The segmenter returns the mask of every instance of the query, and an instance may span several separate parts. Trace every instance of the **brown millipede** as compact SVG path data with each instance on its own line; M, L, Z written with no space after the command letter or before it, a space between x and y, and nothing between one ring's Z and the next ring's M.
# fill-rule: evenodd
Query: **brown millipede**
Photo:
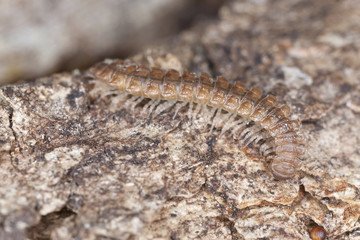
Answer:
M156 101L164 100L188 102L207 105L215 108L222 109L230 113L236 114L242 118L251 120L257 125L264 129L274 138L275 146L275 156L271 163L270 168L275 178L280 179L288 179L294 177L299 167L299 161L298 156L304 152L300 145L304 140L302 136L297 133L300 126L300 120L289 120L290 108L286 105L278 106L275 97L271 95L261 98L262 94L258 88L254 88L247 90L243 84L238 81L231 85L224 77L218 77L214 80L208 74L203 73L199 76L193 73L186 71L182 74L177 71L172 69L164 70L157 68L149 68L142 66L131 64L126 64L121 60L105 60L89 69L90 74L96 79L103 81L108 85L128 94L158 100Z

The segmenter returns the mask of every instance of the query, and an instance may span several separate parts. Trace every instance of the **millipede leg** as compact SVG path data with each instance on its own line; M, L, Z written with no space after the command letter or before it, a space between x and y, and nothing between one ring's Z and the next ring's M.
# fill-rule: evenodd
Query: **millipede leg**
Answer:
M268 158L268 155L273 154L274 154L275 150L273 145L271 143L271 138L266 138L268 139L265 139L264 143L261 144L259 148L259 150L262 156L265 156L263 157ZM270 144L269 142L270 140Z
M274 150L270 147L265 150L264 151L263 156L266 158L270 158L268 157L270 154L274 154Z
M230 129L235 125L234 121L236 117L236 114L231 114L227 121L225 123L221 131L220 136L222 136L226 131Z
M114 94L118 95L119 93L119 91L115 90L109 90L103 93L99 96L99 99L105 98L107 96L112 95L116 95Z
M117 94L116 96L111 99L111 103L112 105L116 105L120 102L124 101L124 100L126 97L126 95L122 94Z
M152 103L148 106L148 112L147 117L150 117L155 107L158 106L161 100L159 99L155 99L157 100L153 100L148 103ZM146 108L143 113L144 115L146 110Z
M259 133L262 131L261 130L254 132L250 131L249 136L246 137L246 139L244 139L245 143L245 146L248 146L249 145L256 140L258 141L262 139L263 139Z
M262 144L261 144L259 148L259 151L262 156L264 156L265 151L269 149L269 147L266 142Z
M204 105L203 112L205 112L207 113L203 116L205 116L205 120L206 122L210 122L214 115L216 111L216 108L209 108L208 106Z
M239 130L245 127L248 123L248 121L243 119L240 119L238 120L232 125L235 126L231 132L231 135L235 135L237 132Z
M173 118L174 119L175 119L177 115L179 110L183 107L184 107L189 103L187 102L182 102L176 106L175 112Z
M252 128L254 128L254 126L251 126L246 128L241 132L239 137L242 139L245 138L246 135L250 132L251 132Z
M192 119L193 107L194 103L192 102L189 103L189 108L187 114L188 117L191 122Z
M264 137L265 135L264 131L263 130L262 128L259 132L259 134L257 135L261 136L254 140L254 143L260 145L260 143L259 142L263 140L264 141L268 138Z
M212 133L214 127L218 126L219 118L219 117L221 113L221 109L216 109L215 113L216 112L214 117L212 121L211 130L210 128L210 133Z
M198 115L202 108L202 104L196 104L195 110L193 112L191 119L196 119L197 115Z
M241 132L240 137L239 137L246 147L247 145L248 144L244 144L248 142L249 144L249 139L253 138L251 137L255 135L256 135L257 131L255 130L257 130L257 126L256 125L246 128Z
M218 125L218 126L222 125L224 126L227 121L231 118L232 114L230 113L225 113L227 114L222 114L219 116Z
M160 114L166 110L169 109L174 106L177 102L175 101L166 101L158 105L156 109L154 111L152 115L153 118L157 117Z
M134 112L136 106L142 101L143 101L144 98L140 96L131 96L124 104L125 108L129 107L132 113L133 112Z

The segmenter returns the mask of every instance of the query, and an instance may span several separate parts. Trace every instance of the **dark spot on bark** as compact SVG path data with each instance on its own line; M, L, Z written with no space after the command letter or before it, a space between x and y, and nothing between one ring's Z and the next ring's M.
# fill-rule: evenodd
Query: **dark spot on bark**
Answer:
M144 165L146 163L147 159L148 158L138 158L135 153L132 155L132 156L131 160L129 162L135 165Z
M302 124L305 125L310 124L308 125L312 125L316 128L313 130L317 131L319 131L325 128L322 125L321 121L318 119L306 119L302 121Z
M116 151L116 149L105 149L105 151L104 151L106 155L107 156L111 159L114 159L116 156L116 154L114 154L113 150Z
M37 162L46 162L45 156L42 154L40 155L36 155L35 158Z
M212 137L208 137L207 140L206 144L210 147L214 146L214 145L216 141L216 137L214 136L210 136Z
M232 163L228 163L227 166L227 170L229 171L233 168L233 164Z
M175 232L172 232L170 236L170 240L176 240L177 239L176 234Z
M47 214L48 215L41 216L39 223L30 227L26 230L27 235L27 239L50 239L50 235L51 231L62 223L65 219L75 215L77 214L70 209L65 206L61 210ZM27 218L23 216L25 220ZM22 221L26 222L26 220Z
M342 84L340 88L342 90L340 91L344 93L348 93L353 89L355 88L351 85L347 83L343 83L345 84Z
M146 140L152 143L153 143L153 145L157 147L160 143L161 142L160 139L156 139L146 138Z
M277 68L275 71L275 78L280 79L285 79L285 76L283 70L281 68Z
M153 194L160 195L162 195L164 193L164 189L162 188L163 189L159 189L153 192Z
M59 85L65 88L68 88L69 87L68 83L61 81L57 83L59 84Z
M144 199L148 199L146 200L151 199L152 199L150 194L146 194L145 196L144 194Z
M82 92L78 90L74 89L70 92L71 93L67 95L67 100L69 104L72 108L77 108L77 106L76 99L84 96L85 94Z
M71 209L77 210L83 207L84 206L84 202L83 197L84 196L74 193L70 195L67 203L67 206Z
M67 177L70 181L74 182L76 186L82 186L80 185L84 184L84 173L81 167L75 167L68 171Z
M262 55L260 53L256 52L254 55L254 56L253 60L255 65L260 65L262 62Z
M9 98L12 98L13 96L13 94L14 92L12 87L5 87L3 88L5 93L6 93Z
M215 178L211 179L210 181L207 185L207 189L211 192L212 192L212 193L217 191L220 187L220 182Z
M158 156L159 160L165 160L169 158L169 155L167 154L161 154Z
M22 93L18 91L15 91L15 96L19 98L23 97ZM25 97L24 99L25 101L29 101L29 99Z

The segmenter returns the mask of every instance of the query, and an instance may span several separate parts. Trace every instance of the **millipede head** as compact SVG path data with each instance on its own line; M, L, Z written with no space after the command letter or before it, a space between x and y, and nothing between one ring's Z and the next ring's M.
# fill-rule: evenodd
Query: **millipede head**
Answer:
M89 69L89 72L97 78L102 80L104 79L108 79L112 73L112 70L106 65L102 63L100 63Z

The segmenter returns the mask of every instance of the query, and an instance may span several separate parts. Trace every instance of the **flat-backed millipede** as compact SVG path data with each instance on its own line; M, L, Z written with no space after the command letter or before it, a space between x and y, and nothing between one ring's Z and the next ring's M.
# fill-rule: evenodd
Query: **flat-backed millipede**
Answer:
M158 100L178 101L201 104L224 110L230 113L236 114L242 118L250 120L269 133L274 140L275 146L275 156L271 163L270 168L275 178L280 179L286 179L293 178L296 174L300 163L298 156L303 154L303 148L299 145L304 141L303 136L298 134L298 130L300 126L300 120L290 120L288 117L290 113L290 108L286 105L278 106L275 96L269 95L262 99L262 93L258 88L254 88L247 90L243 84L238 81L231 85L224 77L218 77L214 80L208 74L203 73L199 76L193 73L186 71L182 74L177 71L172 69L164 70L157 68L149 68L133 64L126 64L121 60L105 60L89 69L90 74L96 79L103 81L108 85L120 91L136 96Z

